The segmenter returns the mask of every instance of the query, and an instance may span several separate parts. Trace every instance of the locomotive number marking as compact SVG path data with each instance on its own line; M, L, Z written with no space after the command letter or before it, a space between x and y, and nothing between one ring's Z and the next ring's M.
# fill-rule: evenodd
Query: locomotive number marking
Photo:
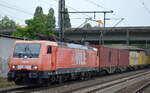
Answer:
M75 53L75 65L85 65L86 64L86 60L85 57L86 59L85 55L86 56L84 52L82 53L83 52L79 53Z

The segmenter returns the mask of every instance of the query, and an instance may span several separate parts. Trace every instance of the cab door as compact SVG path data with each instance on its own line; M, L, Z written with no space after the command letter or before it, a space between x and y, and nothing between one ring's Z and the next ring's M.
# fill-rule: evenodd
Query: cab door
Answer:
M52 47L51 60L51 70L56 70L56 66L57 58L57 47L55 46Z
M52 57L51 53L52 53L51 47L52 46L48 45L44 47L42 53L43 51L42 60L42 66L43 68L42 69L46 71L47 71L51 70L52 66L51 65L51 57Z
M49 45L47 45L46 48L45 52L43 56L43 60L42 64L43 66L43 70L50 71L57 69L56 68L56 56L57 52L56 54L57 48L57 47Z

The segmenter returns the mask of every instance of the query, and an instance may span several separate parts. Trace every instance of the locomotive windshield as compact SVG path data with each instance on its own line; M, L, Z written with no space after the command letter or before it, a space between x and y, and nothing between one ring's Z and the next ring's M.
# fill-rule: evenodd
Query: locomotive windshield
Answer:
M16 45L13 55L14 58L38 58L39 56L40 49L41 45L40 44L36 44L34 43L35 44L31 43L32 44L26 43L20 43L16 44Z

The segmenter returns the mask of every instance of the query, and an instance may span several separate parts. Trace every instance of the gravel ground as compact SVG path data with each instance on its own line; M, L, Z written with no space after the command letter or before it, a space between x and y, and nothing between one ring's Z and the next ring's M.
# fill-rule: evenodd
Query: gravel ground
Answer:
M12 82L8 82L6 78L0 78L0 89L6 87L14 86L16 85Z

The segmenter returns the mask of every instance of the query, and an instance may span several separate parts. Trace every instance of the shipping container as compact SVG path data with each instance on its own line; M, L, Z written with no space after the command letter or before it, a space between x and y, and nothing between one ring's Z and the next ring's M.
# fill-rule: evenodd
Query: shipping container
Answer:
M118 50L118 66L120 67L124 66L128 66L129 64L129 51L123 50Z
M150 64L150 56L146 55L144 56L145 62L145 64Z
M146 64L145 56L147 56L143 53L139 53L138 56L138 63L139 65L143 65Z
M129 56L130 60L129 65L132 66L134 66L139 65L138 58L139 60L138 55L139 57L139 53L135 52L130 52L130 58Z
M102 47L97 48L99 49L99 57L100 67L116 67L118 62L118 50L116 49L111 48L102 46Z

